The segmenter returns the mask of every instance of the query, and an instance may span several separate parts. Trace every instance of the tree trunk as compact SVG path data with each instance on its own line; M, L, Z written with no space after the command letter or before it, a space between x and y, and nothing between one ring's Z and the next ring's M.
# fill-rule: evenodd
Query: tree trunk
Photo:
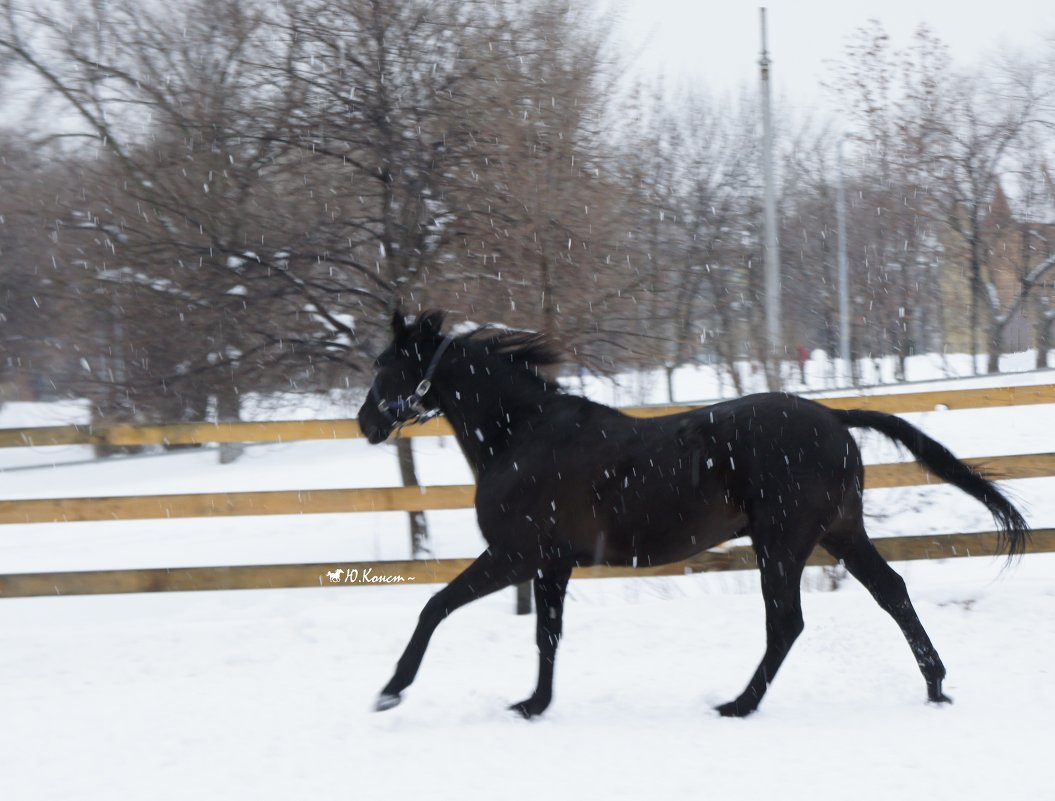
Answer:
M1002 338L1003 326L997 326L990 337L988 343L987 373L991 374L999 372L1000 344Z
M1048 351L1051 347L1051 338L1052 320L1046 315L1044 306L1036 297L1033 303L1034 309L1036 348L1036 354L1035 367L1040 369L1049 367Z
M979 333L981 329L981 305L984 301L988 307L982 273L983 260L979 213L976 205L971 208L970 231L970 289L971 301L970 308L971 374L977 374L977 357L979 353ZM992 325L987 325L985 330L989 333L986 344L987 351L992 350Z
M427 522L424 513L420 511L410 511L408 514L410 533L411 559L418 559L430 555L429 541ZM396 443L401 478L404 486L420 486L417 478L411 439L399 438Z
M745 393L740 374L738 370L736 354L732 346L720 343L717 348L733 383L736 397L742 397Z
M216 394L217 406L217 416L218 422L240 422L240 399L236 387L232 384L223 384L218 389ZM219 464L230 464L237 460L244 451L245 447L244 443L220 443L219 454Z

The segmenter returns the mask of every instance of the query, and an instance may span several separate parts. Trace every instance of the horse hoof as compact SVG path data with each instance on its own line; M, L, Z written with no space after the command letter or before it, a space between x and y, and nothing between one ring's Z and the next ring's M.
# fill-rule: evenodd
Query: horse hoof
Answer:
M742 718L751 714L755 708L746 708L740 705L738 701L732 701L716 707L716 711L723 717L737 717Z
M531 698L526 700L509 706L507 710L515 712L525 719L530 719L539 715L545 710L545 705L541 705L537 703Z
M402 700L400 694L383 693L379 695L374 707L375 712L385 711L398 705Z
M932 682L928 682L928 703L943 704L952 703L952 699L942 692L942 681L939 679Z

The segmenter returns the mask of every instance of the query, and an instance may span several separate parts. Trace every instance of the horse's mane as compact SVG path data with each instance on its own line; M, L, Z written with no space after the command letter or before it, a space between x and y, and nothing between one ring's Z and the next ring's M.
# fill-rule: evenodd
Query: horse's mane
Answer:
M548 337L541 333L497 328L491 325L484 325L458 337L458 341L483 348L485 352L492 355L505 356L515 365L527 368L559 364L563 361L559 347Z

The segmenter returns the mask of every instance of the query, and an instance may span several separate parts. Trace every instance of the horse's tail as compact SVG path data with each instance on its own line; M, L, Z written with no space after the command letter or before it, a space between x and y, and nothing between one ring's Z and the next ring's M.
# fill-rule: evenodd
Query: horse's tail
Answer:
M879 412L863 410L831 410L845 426L872 429L904 445L920 463L936 476L962 490L986 506L992 514L1000 533L1002 551L1006 550L1009 560L1024 553L1029 534L1029 527L1021 513L1001 491L981 473L957 458L949 450L914 426L896 416Z

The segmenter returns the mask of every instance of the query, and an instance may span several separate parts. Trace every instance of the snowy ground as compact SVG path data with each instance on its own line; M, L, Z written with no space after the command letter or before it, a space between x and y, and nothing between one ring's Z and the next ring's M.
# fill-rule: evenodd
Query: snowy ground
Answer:
M347 797L492 798L812 798L836 795L860 798L1040 799L1053 797L1047 762L1054 729L1055 555L1032 555L1010 569L989 558L898 565L949 671L950 708L927 706L922 679L897 628L852 580L830 593L816 570L805 577L806 629L758 714L744 721L718 718L710 707L737 695L762 653L762 610L754 572L676 578L572 582L552 708L541 720L526 723L503 712L507 704L525 697L535 681L534 620L514 617L506 592L465 608L441 626L405 704L383 715L368 712L433 587L327 587L322 589L0 600L0 710L0 794L11 799L215 798L294 799L332 793ZM377 514L19 526L0 528L0 572L275 562L333 562L407 556L404 514ZM398 476L392 449L345 441L253 446L236 465L220 466L209 450L90 463L85 448L0 450L2 498L393 485ZM909 415L962 457L1055 450L1054 406ZM869 492L873 535L990 529L983 508L950 490L938 488ZM482 544L470 511L430 513L437 556L473 556ZM450 442L416 439L424 483L464 483L471 478ZM1055 479L1007 482L1035 526L1055 526ZM0 426L55 423L55 411L9 404L0 410ZM869 436L864 443L870 462L903 458ZM983 380L1008 384L1052 382L1051 372ZM686 400L716 396L708 387L681 378ZM67 421L84 413L83 407L64 405ZM628 402L657 400L650 390ZM939 370L912 366L924 378Z
M857 586L804 596L807 627L758 713L747 720L719 719L710 707L739 693L762 650L762 609L756 593L723 577L573 582L557 673L556 700L544 718L529 723L509 716L503 706L526 696L534 682L533 619L512 616L508 597L489 598L455 614L437 633L420 675L401 706L384 714L368 712L431 589L424 587L259 591L3 601L0 605L0 707L5 711L0 766L5 798L26 799L346 798L665 799L696 797L751 799L1051 799L1050 753L1055 694L1051 621L1055 616L1055 558L1033 555L1007 573L986 558L911 567L906 572L921 615L949 668L950 707L927 706L922 680L896 627Z

